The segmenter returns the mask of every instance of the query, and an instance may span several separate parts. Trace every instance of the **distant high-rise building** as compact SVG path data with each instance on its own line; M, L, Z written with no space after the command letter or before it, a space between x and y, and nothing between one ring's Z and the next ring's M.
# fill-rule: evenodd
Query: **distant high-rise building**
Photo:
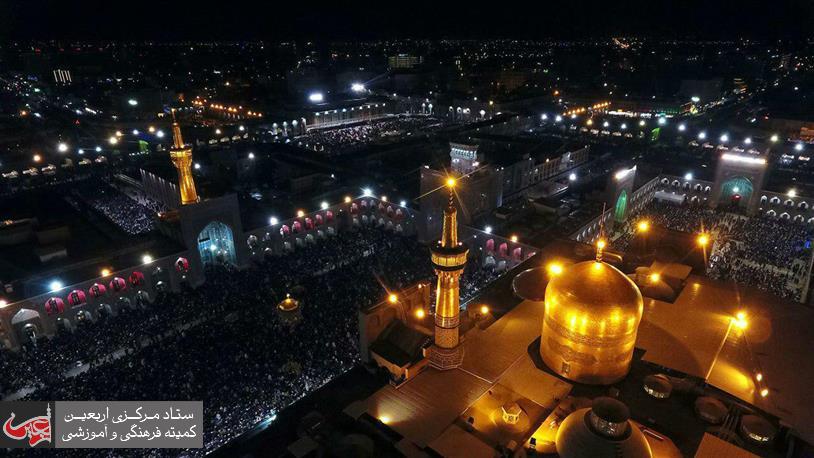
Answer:
M53 73L54 81L59 84L71 84L72 80L71 71L63 69L56 69L51 73Z
M407 54L397 54L399 55L389 56L388 59L388 65L391 70L396 69L411 69L423 63L423 56L415 56Z

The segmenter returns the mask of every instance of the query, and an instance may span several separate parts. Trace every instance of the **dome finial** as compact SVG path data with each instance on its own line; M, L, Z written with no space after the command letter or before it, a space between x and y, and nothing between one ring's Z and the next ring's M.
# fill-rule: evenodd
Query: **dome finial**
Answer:
M602 238L601 238L597 240L596 245L596 262L601 262L602 260L603 252L606 246L606 241Z

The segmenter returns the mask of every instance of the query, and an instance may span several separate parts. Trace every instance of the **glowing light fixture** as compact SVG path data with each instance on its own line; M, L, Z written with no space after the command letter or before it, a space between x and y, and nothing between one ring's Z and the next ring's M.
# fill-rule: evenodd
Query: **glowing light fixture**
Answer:
M552 262L548 264L547 269L550 275L561 275L564 270L564 268L562 264L557 262Z
M644 220L645 221L640 221L637 225L637 229L639 232L643 232L643 233L648 231L650 226L648 221Z

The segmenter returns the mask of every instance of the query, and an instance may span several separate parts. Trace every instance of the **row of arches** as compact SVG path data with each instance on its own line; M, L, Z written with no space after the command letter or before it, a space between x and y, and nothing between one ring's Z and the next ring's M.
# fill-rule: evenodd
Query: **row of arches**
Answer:
M403 233L404 229L403 225L400 223L397 224L390 220L386 220L382 217L376 219L375 216L362 215L361 217L352 217L352 226L369 225L374 225L381 227L388 231L392 231L398 233Z
M405 214L401 207L395 207L392 205L387 205L383 202L379 202L377 206L375 201L371 199L368 200L362 199L359 203L353 202L350 207L350 211L353 216L369 210L377 211L380 213L386 214L389 218L399 220L404 219Z
M301 219L294 220L291 225L285 224L281 225L279 232L281 236L286 237L293 233L296 234L306 231L310 231L324 224L331 224L334 220L334 213L328 209L324 215L320 214L314 215L314 218L308 217Z
M699 183L693 184L688 181L680 181L676 179L671 180L667 178L661 178L661 184L666 186L670 186L676 189L683 189L687 191L693 190L694 191L700 193L710 194L711 190L711 186Z
M66 308L63 299L56 297L49 298L43 306L44 311L46 316L57 315L53 322L53 330L57 332L72 331L79 322L92 322L103 316L112 316L117 314L124 308L135 309L139 307L147 307L152 301L149 292L139 289L133 297L123 296L102 298L97 303L91 304L87 302ZM11 325L24 340L33 340L45 334L46 321L40 311L30 308L21 308L11 318Z
M804 222L808 224L814 224L814 217L809 218L806 220L804 216L799 214L792 217L788 212L784 212L779 214L774 210L768 210L765 214L767 217L784 219L793 221L798 223L802 223Z
M805 201L801 201L795 204L795 201L791 199L787 199L782 202L782 206L791 208L794 207L804 211L809 209L810 205ZM761 206L768 204L773 206L777 206L781 204L781 200L778 196L774 196L770 198L764 194L760 199Z
M516 246L510 250L508 242L503 242L498 245L497 250L495 248L496 243L494 239L488 239L485 243L485 250L491 255L497 254L500 258L507 259L511 259L515 261L523 261L523 251L522 247Z

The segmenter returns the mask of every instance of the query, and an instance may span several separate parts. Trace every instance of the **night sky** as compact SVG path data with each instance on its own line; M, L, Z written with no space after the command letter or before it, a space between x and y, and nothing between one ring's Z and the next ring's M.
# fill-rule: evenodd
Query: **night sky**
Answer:
M312 39L453 38L580 38L592 36L627 35L653 36L669 38L798 38L810 36L814 25L814 0L775 1L611 0L600 2L571 1L555 2L540 0L533 2L501 1L484 3L474 0L467 2L390 0L374 2L346 1L320 5L315 1L191 1L53 0L0 0L0 38L23 38L146 39L167 40L194 39Z

